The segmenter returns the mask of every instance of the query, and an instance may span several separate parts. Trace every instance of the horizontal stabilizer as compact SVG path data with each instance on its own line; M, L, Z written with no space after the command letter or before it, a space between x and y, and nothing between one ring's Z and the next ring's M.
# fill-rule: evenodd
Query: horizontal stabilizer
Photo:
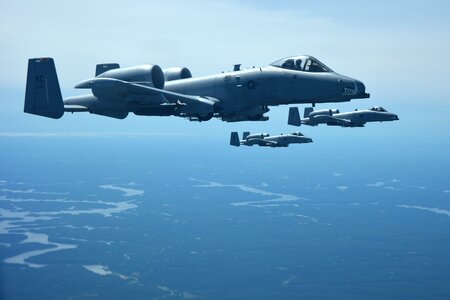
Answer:
M96 69L95 76L97 76L105 72L113 69L117 69L121 67L120 66L118 63L107 63L103 64L98 64L96 65Z
M298 126L301 126L301 121L299 112L298 107L291 107L289 108L288 125Z
M34 58L28 60L28 68L26 90L25 99L24 112L32 114L39 115L51 118L58 119L62 117L64 113L64 106L56 71L54 62L52 58Z

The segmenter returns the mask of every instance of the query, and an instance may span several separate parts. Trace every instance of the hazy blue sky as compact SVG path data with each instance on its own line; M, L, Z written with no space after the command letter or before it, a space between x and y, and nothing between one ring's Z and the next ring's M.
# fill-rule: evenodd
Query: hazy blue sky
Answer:
M281 297L296 297L295 290L284 289L291 281L306 295L321 295L316 290L325 285L328 293L338 292L348 298L355 283L360 294L392 296L410 294L443 296L448 289L440 285L448 276L448 238L445 234L450 186L450 1L379 0L299 1L273 0L234 1L164 0L159 1L73 0L0 0L0 178L4 195L13 199L10 206L13 213L25 216L29 208L44 218L53 207L62 212L48 215L55 218L48 224L25 222L23 228L13 228L14 233L36 230L50 235L49 243L89 244L73 263L61 251L48 259L51 266L42 277L35 269L25 276L14 276L28 271L8 266L6 286L14 292L29 282L26 278L41 279L55 297L59 290L75 288L81 284L88 289L76 293L91 294L87 280L77 266L86 262L98 264L115 260L110 272L124 272L130 280L120 285L117 276L92 279L96 291L116 291L103 283L110 277L117 290L124 286L144 294L156 288L160 294L189 297L182 291L202 288L201 278L207 278L206 297L230 287L238 294L244 291L256 298L267 290ZM363 81L372 98L344 103L321 104L316 108L338 108L342 111L379 105L399 115L401 121L369 124L364 128L287 126L288 106L271 108L269 122L225 123L219 120L197 123L174 117L144 117L131 114L124 121L86 113L70 114L55 120L23 113L28 58L49 56L55 59L63 97L87 92L73 89L75 84L94 75L96 63L117 62L124 66L148 63L163 67L188 66L195 77L233 69L232 64L240 63L245 67L264 66L280 58L297 54L312 54L337 72ZM145 197L131 201L140 207L132 214L96 225L83 215L78 220L70 213L95 204L94 212L107 201L116 201L120 194L98 192L97 184L113 184L145 190ZM313 139L314 143L281 148L228 146L230 131L245 131L276 134L300 131ZM242 210L225 204L239 198L249 201L284 196L301 198L305 205ZM219 188L199 189L189 178L217 181ZM49 284L49 279L65 272L77 279L63 278L71 285ZM271 287L269 279L281 274L291 276ZM58 197L76 210L48 200ZM44 201L42 206L35 200L24 206L33 194ZM109 235L121 243L103 245ZM35 290L39 281L33 281L25 291ZM19 249L31 249L33 244L18 244ZM310 218L312 227L297 226ZM248 285L245 268L255 281ZM142 278L142 287L133 284L135 278ZM16 251L13 246L6 248L6 254ZM44 190L64 193L53 196ZM96 245L89 237L102 239ZM199 245L212 246L208 252ZM16 233L10 241L19 241ZM73 197L83 202L70 202Z
M265 123L225 124L219 121L191 125L185 120L173 118L149 118L130 115L127 120L121 121L87 114L69 115L58 121L22 114L27 62L29 57L50 56L55 58L63 96L79 94L73 87L76 83L93 75L96 63L117 62L124 66L146 63L158 64L163 67L178 65L189 67L195 77L231 69L233 63L242 63L244 67L263 66L282 57L297 54L312 54L336 71L363 80L372 96L370 100L357 100L350 103L323 105L319 107L349 109L381 105L399 114L402 121L384 126L398 132L429 131L432 126L424 127L417 121L428 116L439 133L449 136L443 128L448 129L450 122L446 121L449 110L450 78L450 19L447 15L450 5L447 1L191 1L38 1L17 1L3 0L0 4L0 60L3 70L0 74L1 104L1 132L22 131L32 132L75 131L133 131L205 134L228 132L232 129L291 131L296 130L285 125L287 107L276 108L270 113L271 121Z

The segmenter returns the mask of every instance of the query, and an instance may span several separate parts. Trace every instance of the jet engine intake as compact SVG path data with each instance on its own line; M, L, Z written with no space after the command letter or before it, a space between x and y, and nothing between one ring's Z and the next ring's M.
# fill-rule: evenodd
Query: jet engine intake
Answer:
M192 78L192 75L189 69L185 67L169 67L171 68L166 68L162 70L162 71L164 75L165 81L170 81L182 79Z

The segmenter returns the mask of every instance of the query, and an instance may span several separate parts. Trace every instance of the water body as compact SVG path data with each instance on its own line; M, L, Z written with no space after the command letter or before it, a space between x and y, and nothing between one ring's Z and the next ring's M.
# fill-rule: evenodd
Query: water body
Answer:
M444 153L431 156L417 168L411 169L414 156L376 151L381 159L369 161L355 149L350 164L343 146L337 157L327 156L327 145L308 153L309 159L302 159L299 148L268 152L258 149L229 149L219 143L198 145L185 137L184 150L177 146L180 141L131 138L124 144L112 137L105 140L81 139L70 161L65 155L73 146L72 142L56 137L37 138L0 139L1 170L0 177L0 237L1 299L75 299L79 298L118 299L296 299L447 299L450 294L450 217L449 168L443 167Z

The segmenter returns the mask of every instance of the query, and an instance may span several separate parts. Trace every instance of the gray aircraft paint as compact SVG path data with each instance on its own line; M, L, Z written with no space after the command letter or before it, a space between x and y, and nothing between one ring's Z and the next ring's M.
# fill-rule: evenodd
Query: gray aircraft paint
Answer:
M251 134L248 132L243 132L243 138L241 141L237 132L232 132L230 136L230 145L238 147L241 145L250 146L256 145L260 146L273 147L287 147L291 144L311 143L313 139L306 137L301 133L283 134L275 136L270 136L270 134L266 133Z
M145 65L123 68L115 63L99 64L96 68L96 77L78 83L75 88L90 89L93 94L65 98L62 103L53 58L29 59L28 76L27 82L39 77L49 83L45 90L38 85L27 84L24 112L55 118L61 117L61 106L65 112L86 112L122 119L132 112L137 115L158 116L178 116L196 120L205 121L217 116L225 121L268 120L264 113L269 111L269 106L298 103L309 103L340 102L369 97L362 82L336 73L311 56L287 57L266 67L241 70L196 78L192 78L189 69L182 67L175 67L163 69L156 65ZM294 67L294 61L304 63ZM48 96L43 97L45 91L49 91Z
M64 113L64 107L58 80L53 59L44 58L40 59L29 60L28 65L28 71L26 89L24 112L48 117L56 119L61 118Z
M338 109L326 109L314 111L311 107L306 107L304 113L304 118L299 119L298 107L291 107L289 112L288 123L290 125L299 126L303 124L311 126L317 126L320 124L325 124L329 126L354 127L364 127L364 124L371 122L382 122L399 120L398 115L389 112L383 108L378 106L376 106L369 109L357 110L350 112L345 112L341 113Z

